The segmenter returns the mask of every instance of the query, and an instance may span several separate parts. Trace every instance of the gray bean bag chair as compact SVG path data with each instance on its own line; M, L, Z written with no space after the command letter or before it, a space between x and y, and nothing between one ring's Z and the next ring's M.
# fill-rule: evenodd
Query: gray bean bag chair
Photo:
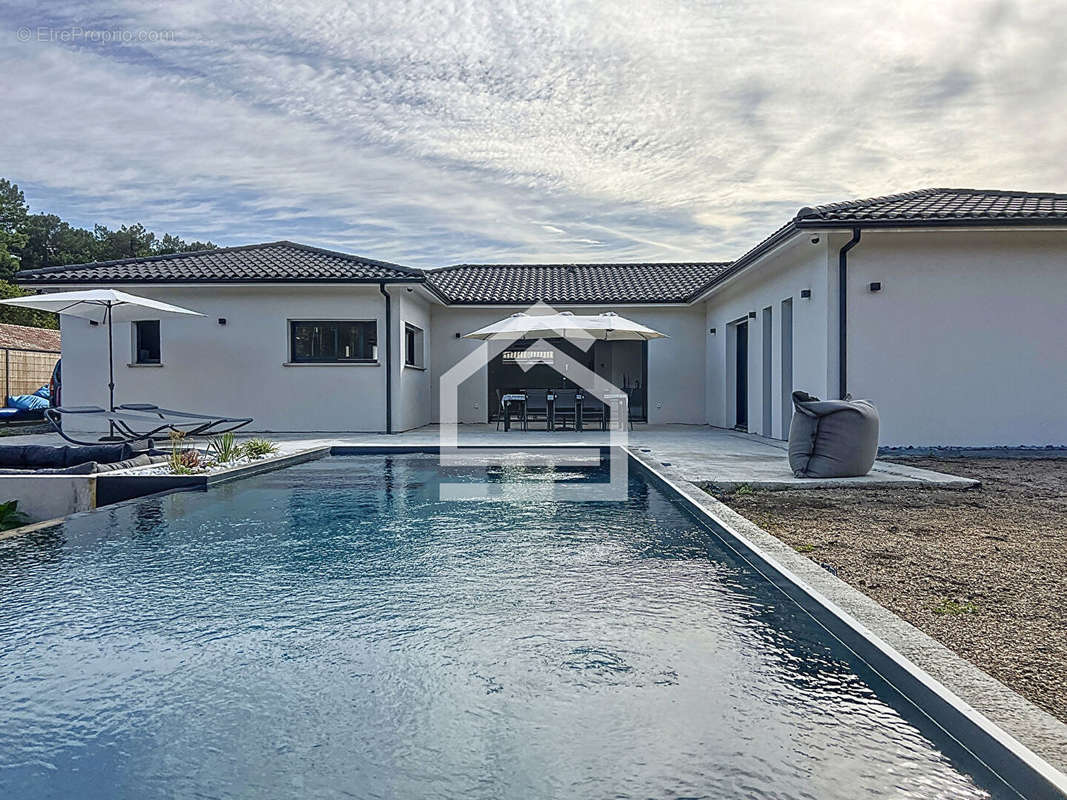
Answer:
M821 478L862 476L869 472L876 458L878 448L879 416L873 404L867 400L822 400L797 390L792 396L795 411L790 427L788 452L790 467L796 477Z

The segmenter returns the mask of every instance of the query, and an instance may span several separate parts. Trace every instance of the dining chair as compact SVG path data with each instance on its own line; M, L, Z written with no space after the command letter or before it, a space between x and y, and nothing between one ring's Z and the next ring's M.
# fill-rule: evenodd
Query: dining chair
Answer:
M577 389L553 389L554 400L553 411L553 431L558 423L562 423L562 428L566 430L568 418L575 429L577 426Z
M581 412L583 427L587 421L598 421L602 431L606 429L608 415L606 407L603 401L596 397L592 393L586 392L583 395Z
M527 431L530 422L544 421L547 430L548 424L548 389L525 389L526 401L523 412L523 429Z

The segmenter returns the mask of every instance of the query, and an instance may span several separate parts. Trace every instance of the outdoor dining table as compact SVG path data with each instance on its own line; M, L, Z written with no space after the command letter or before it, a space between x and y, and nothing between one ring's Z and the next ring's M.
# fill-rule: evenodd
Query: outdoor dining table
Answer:
M623 413L629 396L625 393L606 393L602 398L608 410L608 418L613 424L617 421L621 429L626 425L628 415ZM504 431L510 431L511 427L512 411L513 404L521 409L528 399L524 392L509 392L501 396ZM578 391L576 398L575 431L583 431L583 405L584 395ZM550 390L547 395L548 408L546 429L555 430L554 402L556 395Z

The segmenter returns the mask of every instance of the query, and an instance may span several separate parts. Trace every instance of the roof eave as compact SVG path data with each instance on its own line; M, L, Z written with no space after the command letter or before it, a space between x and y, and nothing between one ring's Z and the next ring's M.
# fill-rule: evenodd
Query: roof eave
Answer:
M595 300L562 300L526 299L499 301L479 300L450 300L446 302L448 306L472 308L510 307L527 307L541 302L555 306L668 306L679 307L689 305L688 301L684 299L661 300L642 298L633 299L613 300L609 299Z
M80 279L27 280L16 274L15 281L18 285L31 286L110 285L170 286L179 285L195 286L200 285L283 285L287 284L332 285L377 285L383 282L390 284L421 284L426 282L421 276L399 277L352 278L276 278L272 279L222 278L217 279L191 278L113 279L100 279L96 280Z
M1067 218L1038 216L1020 217L989 218L973 217L914 219L884 219L826 220L809 217L791 221L797 229L826 229L849 230L856 228L866 229L945 228L985 228L989 229L1031 227L1043 228L1054 227L1067 227Z
M723 284L804 230L847 231L855 229L914 229L932 228L943 229L957 228L961 229L978 228L994 229L1013 228L1067 228L1067 219L1047 217L966 218L856 220L827 220L809 216L795 218L736 261L727 270L716 276L692 295L688 303L702 302Z
M792 238L799 230L796 218L781 228L754 248L741 257L723 272L713 278L691 295L690 303L697 303L707 298L717 287Z

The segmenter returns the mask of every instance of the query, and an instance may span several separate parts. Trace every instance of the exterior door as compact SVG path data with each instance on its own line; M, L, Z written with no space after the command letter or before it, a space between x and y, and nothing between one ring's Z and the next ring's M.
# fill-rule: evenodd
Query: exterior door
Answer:
M736 415L735 428L747 430L748 424L748 322L736 325L735 402Z

